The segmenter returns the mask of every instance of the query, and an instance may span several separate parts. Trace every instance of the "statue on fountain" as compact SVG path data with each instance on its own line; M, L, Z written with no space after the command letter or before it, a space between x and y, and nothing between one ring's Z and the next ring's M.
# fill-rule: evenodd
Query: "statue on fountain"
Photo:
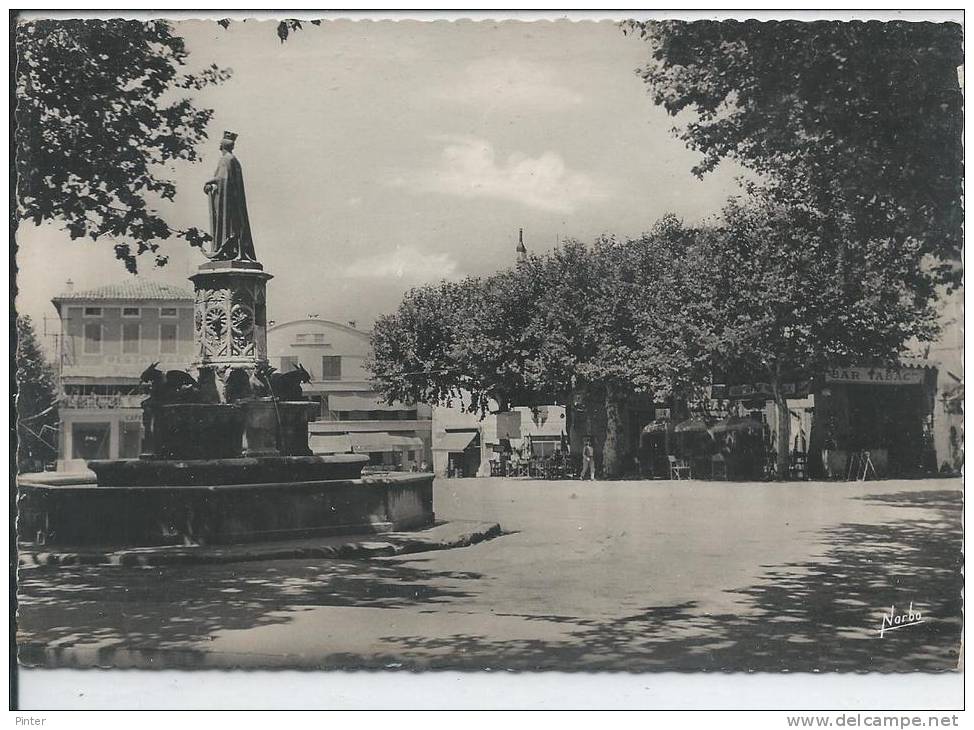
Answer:
M211 250L203 252L210 260L257 262L247 209L241 164L233 154L237 134L226 130L219 146L222 154L213 177L205 183L203 189L209 199L211 234L213 241Z

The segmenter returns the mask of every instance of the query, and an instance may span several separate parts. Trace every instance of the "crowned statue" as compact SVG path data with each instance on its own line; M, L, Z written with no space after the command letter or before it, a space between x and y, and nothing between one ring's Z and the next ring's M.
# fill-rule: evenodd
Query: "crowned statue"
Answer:
M203 188L209 199L212 246L211 251L203 251L209 259L217 261L238 261L257 262L248 216L241 165L233 153L237 133L225 131L220 146L222 154L213 177L205 183Z

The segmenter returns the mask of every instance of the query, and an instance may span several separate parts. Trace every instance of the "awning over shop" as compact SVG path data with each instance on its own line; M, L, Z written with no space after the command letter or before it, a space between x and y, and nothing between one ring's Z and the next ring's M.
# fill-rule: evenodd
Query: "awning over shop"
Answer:
M471 444L478 434L475 432L469 432L447 433L434 442L433 450L438 451L462 452Z
M678 424L674 428L675 433L702 433L706 434L710 432L707 425L702 419L689 419Z
M309 442L312 452L316 454L327 454L348 453L352 451L351 441L347 435L342 434L338 435L312 435Z
M744 418L734 416L721 420L710 429L712 433L721 433L733 431L740 432L754 432L761 433L763 430L763 424L759 421L753 418Z
M416 407L401 403L398 403L390 405L370 397L355 395L328 395L328 408L332 411L393 411L412 410Z
M423 448L423 441L419 437L394 434L383 432L354 432L347 435L352 445L352 451L356 453L365 453L404 450L414 450Z
M671 422L664 420L657 420L649 423L643 427L642 432L644 434L661 434L666 432L670 426Z

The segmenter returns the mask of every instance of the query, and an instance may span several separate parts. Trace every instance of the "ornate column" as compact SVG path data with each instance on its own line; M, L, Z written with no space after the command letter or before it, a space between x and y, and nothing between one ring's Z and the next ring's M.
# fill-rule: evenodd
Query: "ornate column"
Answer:
M227 261L212 261L201 265L197 274L191 276L195 289L194 321L196 352L195 366L253 370L258 364L267 364L266 325L266 282L273 277L264 271L261 263L231 260Z

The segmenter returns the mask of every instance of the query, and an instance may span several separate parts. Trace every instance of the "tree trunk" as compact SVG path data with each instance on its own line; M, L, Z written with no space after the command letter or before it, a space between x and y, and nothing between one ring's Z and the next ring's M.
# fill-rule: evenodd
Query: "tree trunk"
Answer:
M604 450L606 435L605 386L590 383L585 389L586 415L586 422L584 428L583 436L590 438L595 454L596 465L601 466L605 463Z
M605 393L606 427L605 442L603 448L603 471L606 477L613 478L621 476L625 468L625 458L627 450L625 427L625 401L623 391L616 385L611 383L606 386Z
M573 444L573 434L576 429L577 416L575 412L575 394L574 389L570 389L565 400L565 432L569 448L574 452L575 448Z
M776 479L780 481L788 478L790 467L790 414L786 398L782 391L781 375L776 373L772 377L772 390L776 406L777 415L776 434L777 443L776 458Z

